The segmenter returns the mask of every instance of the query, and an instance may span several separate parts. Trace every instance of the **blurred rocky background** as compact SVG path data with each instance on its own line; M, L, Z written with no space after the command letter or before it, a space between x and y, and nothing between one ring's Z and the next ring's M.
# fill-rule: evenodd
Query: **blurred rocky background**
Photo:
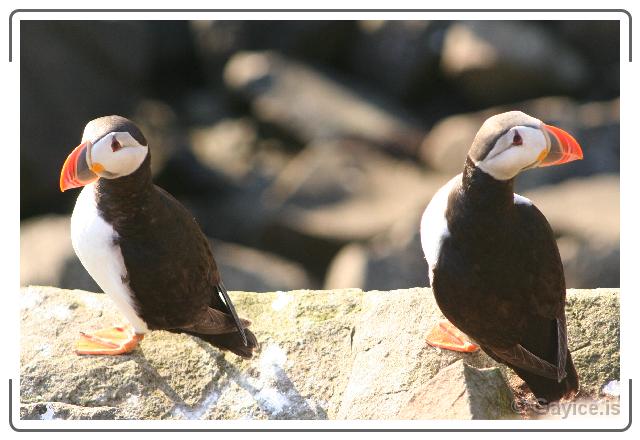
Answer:
M155 181L187 205L211 240L226 283L231 290L263 291L349 287L384 290L428 285L427 269L418 240L419 217L435 191L461 168L471 141L486 116L516 108L572 132L582 145L586 159L565 166L527 172L517 181L517 190L537 203L554 227L565 266L568 288L619 287L619 21L483 21L471 22L425 21L148 21L21 21L20 54L21 82L21 284L39 284L99 291L74 256L69 237L69 219L78 191L58 192L59 171L67 155L79 142L84 125L90 118L117 113L137 121L151 143Z

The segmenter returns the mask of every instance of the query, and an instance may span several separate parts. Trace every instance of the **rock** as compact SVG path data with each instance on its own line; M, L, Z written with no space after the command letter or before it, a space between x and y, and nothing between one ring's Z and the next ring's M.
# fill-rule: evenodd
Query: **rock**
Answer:
M351 366L348 382L342 396L336 419L395 419L419 389L444 368L461 359L477 367L495 366L494 362L483 353L479 352L468 354L437 349L429 346L425 343L426 334L442 317L432 295L423 289L411 289L386 292L372 291L365 294L362 299L361 312L351 330L350 351Z
M247 21L233 20L216 20L212 21L191 21L190 25L198 53L211 86L218 87L221 79L224 65L233 54L240 51L270 49L289 56L318 63L329 64L340 63L345 56L345 53L356 27L354 21L342 20L327 21L315 20L284 20ZM316 44L320 39L323 44Z
M620 21L616 20L586 20L556 21L547 21L545 24L550 25L555 33L561 38L577 49L583 57L587 59L592 65L601 66L609 66L613 64L619 64L620 58Z
M63 288L82 289L100 292L99 288L80 263L72 248L70 234L70 216L58 216L52 215L27 220L21 225L20 280L21 285L38 284L59 286ZM301 265L269 253L218 240L212 241L212 245L217 264L224 277L226 285L232 288L256 291L292 290L297 288L312 287L316 284Z
M106 295L31 286L21 290L21 414L27 418L80 418L171 419L394 419L430 382L448 376L455 387L460 385L452 371L443 373L443 369L462 359L469 366L476 368L494 367L495 363L482 353L464 354L440 350L426 345L424 339L429 328L441 318L430 290L418 288L391 292L363 292L357 289L266 293L230 292L239 314L249 317L262 347L254 360L244 361L228 353L222 353L194 337L160 331L150 332L132 354L112 357L77 356L73 352L73 343L80 330L90 330L119 322L121 318ZM567 310L570 344L582 383L583 392L596 394L610 380L619 379L618 328L618 291L613 288L591 291L569 291ZM488 374L463 367L466 390L473 401L472 389L481 389L470 382L475 376ZM501 409L486 407L486 417L502 416Z
M559 184L544 186L524 193L523 195L531 199L545 215L559 235L565 235L569 234L600 243L608 243L620 241L620 177L616 174L603 174L584 178L579 178L568 180Z
M178 198L189 197L207 197L206 203L217 203L219 198L223 198L237 188L236 182L221 168L213 169L207 166L206 156L196 154L196 149L192 147L194 139L191 133L199 129L187 129L188 125L183 119L190 119L192 114L178 115L171 106L159 100L144 99L137 104L132 118L144 133L151 148L151 166L154 177L154 182ZM206 110L200 115L204 118L212 117ZM193 113L200 108L190 108ZM233 169L233 162L226 166ZM207 122L197 126L207 126Z
M274 220L265 233L265 246L292 259L302 262L319 276L323 275L330 260L342 246L354 241L365 241L387 230L418 207L424 208L425 203L446 180L442 175L425 173L412 162L391 158L363 143L345 141L321 142L310 145L288 164L262 196L267 208L275 213Z
M24 405L57 402L76 406L116 408L115 418L229 419L246 418L327 418L326 411L347 373L339 371L349 365L341 360L349 348L349 327L346 320L357 308L357 300L363 293L356 291L338 294L333 297L306 292L252 294L230 293L240 315L251 316L254 330L261 341L261 351L254 361L246 362L232 355L222 353L193 337L162 332L153 332L144 339L140 349L129 355L114 357L78 357L73 352L73 343L80 330L88 330L118 322L120 318L110 300L104 295L39 287L31 287L23 290L21 397ZM336 367L330 369L317 369L318 358ZM51 343L50 334L56 334L55 344Z
M349 20L260 20L244 22L249 25L252 36L252 46L246 49L257 50L273 50L291 57L304 60L314 64L333 65L343 63L348 54L347 49L353 39L353 35L356 30L356 22ZM317 43L322 40L322 44Z
M498 368L477 369L466 364L460 360L443 369L421 388L400 412L398 418L405 419L511 419L517 418L512 405L514 397L512 392Z
M213 124L223 119L232 117L234 111L232 103L219 83L215 88L211 87L203 88L192 88L179 97L176 111L181 117L183 124L187 127L202 127Z
M99 292L101 290L82 266L72 247L70 231L70 216L48 215L32 218L22 222L20 228L20 282L21 286L32 284L49 285L65 288L74 288Z
M467 154L471 147L474 138L486 118L485 113L480 114L468 114L456 115L445 118L434 125L425 138L421 147L421 159L431 168L437 170L454 174L462 171ZM501 112L496 110L494 114Z
M316 283L299 263L287 260L274 254L240 245L212 239L212 246L217 263L227 285L237 290L262 292L284 290L292 290L313 287Z
M494 104L552 94L574 94L581 90L590 80L587 67L581 56L551 34L532 22L520 21L482 21L456 22L448 28L444 40L441 62L443 72L467 97L480 104Z
M242 52L232 56L225 68L224 77L225 85L249 103L253 115L262 122L275 127L292 136L303 144L318 140L350 138L362 140L408 155L415 155L425 131L403 114L400 110L373 93L358 93L326 74L272 52Z
M249 45L245 22L238 20L226 21L228 20L205 21L198 20L190 22L189 26L194 39L197 54L208 79L217 88L222 75L224 65L232 54L239 49Z
M241 118L224 118L212 125L191 130L191 149L196 159L204 166L216 172L224 175L239 186L258 178L263 180L272 179L282 170L291 158L291 154L287 152L288 145L279 139L263 135L259 136L257 124L253 119L246 117Z
M566 311L567 315L569 344L576 369L579 375L581 397L588 396L601 396L603 386L612 380L620 380L620 300L616 289L600 289L586 290L568 289L567 294L567 300Z
M421 148L421 157L426 164L437 170L454 174L461 172L468 151L478 130L486 119L493 115L512 110L520 110L549 124L556 125L572 133L581 145L584 153L584 159L558 167L551 167L522 173L516 181L518 191L523 191L540 185L558 182L571 177L586 176L599 173L612 173L619 172L620 155L619 146L619 99L603 102L593 102L585 104L578 104L570 99L554 97L548 97L523 102L509 106L493 107L477 112L457 115L446 118L436 124L425 138Z
M576 236L565 236L558 238L557 242L563 261L567 286L575 288L590 288L606 286L618 287L620 283L620 248L619 241L606 243L600 242L595 242Z
M153 39L153 56L151 73L146 79L153 91L151 95L157 99L169 102L174 107L182 97L189 93L195 87L205 87L205 81L202 66L198 57L194 39L190 27L190 22L186 20L150 20L137 22L139 26L144 25L148 27ZM176 109L182 120L184 113L180 110Z
M274 221L275 213L266 206L263 196L264 191L287 165L294 155L290 142L261 131L256 120L250 117L225 117L214 123L192 128L190 132L190 149L175 157L167 166L167 171L156 179L159 185L170 189L171 193L180 198L201 222L201 226L206 233L222 240L272 251L264 242L263 238L268 235L268 228Z
M618 287L620 283L620 192L618 175L599 175L587 178L573 179L559 184L542 187L525 193L545 215L558 236L558 244L563 261L567 286L573 288Z
M328 290L342 288L347 288L351 286L362 289L366 285L368 272L367 267L368 260L367 249L361 243L351 243L341 248L332 260L327 270L324 283L323 288Z
M324 288L329 289L355 287L365 290L381 289L386 290L401 289L410 286L429 286L428 265L425 259L421 245L419 228L420 218L423 209L418 209L412 214L407 213L405 221L400 221L395 224L386 232L378 235L364 243L351 243L343 247L332 260L326 274Z
M179 151L185 149L187 142L186 135L182 128L178 117L170 106L162 101L147 99L143 99L138 102L135 107L131 118L142 131L145 135L147 141L151 148L152 161L151 162L152 173L156 175L163 170L167 161Z
M423 99L426 92L434 86L434 78L437 73L440 53L442 48L443 39L448 22L442 21L409 21L393 20L387 21L370 20L358 22L358 33L354 43L350 60L351 71L378 84L386 91L397 98L414 102Z
M88 420L112 420L117 418L118 411L117 408L107 407L85 407L54 402L48 403L37 403L22 405L20 408L20 419L25 420L53 420L57 419Z
M248 118L241 119L225 119L212 126L193 130L191 134L191 144L195 157L205 166L218 170L236 180L244 178L252 169L250 158L257 140L257 130L254 123Z
M568 21L556 20L545 23L552 26L554 31L560 38L568 43L577 50L582 57L588 62L591 73L593 87L588 90L589 99L607 99L620 95L620 20L574 20ZM623 54L623 62L628 60L627 54Z

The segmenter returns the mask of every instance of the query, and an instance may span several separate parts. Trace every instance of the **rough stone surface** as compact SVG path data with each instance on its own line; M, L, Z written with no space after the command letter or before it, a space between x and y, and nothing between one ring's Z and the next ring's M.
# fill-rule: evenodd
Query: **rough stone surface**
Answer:
M406 419L500 419L504 418L511 419L516 418L512 404L514 397L499 368L478 369L465 364L462 359L443 369L426 384L416 392L414 396L402 410L399 414L399 418Z
M580 386L581 394L595 396L600 394L604 385L609 382L620 378L620 318L619 311L620 303L618 294L611 294L617 290L611 289L596 289L588 290L568 289L567 294L567 317L569 338L573 359L581 381Z
M22 418L188 419L395 419L413 399L411 415L406 408L403 416L427 417L418 402L428 383L440 383L442 401L453 402L451 394L461 386L458 379L463 370L469 400L473 409L474 385L469 382L480 373L468 367L443 370L460 359L473 368L496 367L495 363L482 353L463 354L436 349L425 344L424 339L428 330L441 316L429 289L420 288L387 292L363 292L357 289L262 293L232 292L231 296L241 315L249 317L261 345L256 357L248 361L223 353L194 337L159 331L150 333L132 354L114 357L79 357L72 352L77 333L121 322L120 317L106 295L32 286L21 290L21 414ZM569 291L567 305L570 343L581 379L583 394L597 395L604 384L619 377L618 336L618 291L611 288L591 291ZM500 409L485 405L459 417L504 417ZM502 374L510 375L505 367L500 367ZM494 387L492 392L507 396Z
M422 289L385 292L371 291L362 297L362 311L351 337L351 372L337 414L337 419L393 419L414 395L414 391L445 367L462 358L467 362L479 367L486 367L496 365L487 356L480 352L465 354L432 348L425 343L425 335L442 317L432 296Z
M119 412L117 408L111 407L85 407L56 402L38 403L21 405L20 410L20 418L24 420L43 420L64 419L87 420L114 420Z

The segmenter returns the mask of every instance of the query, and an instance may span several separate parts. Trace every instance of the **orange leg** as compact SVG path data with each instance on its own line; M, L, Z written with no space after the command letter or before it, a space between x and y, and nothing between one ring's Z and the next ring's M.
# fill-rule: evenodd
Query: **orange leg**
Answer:
M457 328L447 320L443 319L435 326L434 326L427 337L427 343L433 346L454 351L466 352L470 353L479 350L479 346L469 341L467 337Z
M99 330L90 334L81 332L81 336L76 345L76 353L80 355L116 355L128 353L135 349L138 345L139 341L143 339L144 335L140 334L136 334L130 326L124 327L113 327Z

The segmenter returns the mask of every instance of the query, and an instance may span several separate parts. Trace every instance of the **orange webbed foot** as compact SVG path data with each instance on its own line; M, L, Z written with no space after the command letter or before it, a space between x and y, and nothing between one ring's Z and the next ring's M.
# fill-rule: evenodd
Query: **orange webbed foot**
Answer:
M471 353L477 351L480 347L469 340L466 335L447 320L445 319L440 321L437 325L432 328L427 338L427 344L444 349L455 351Z
M144 335L135 333L133 329L129 326L118 326L99 330L90 334L81 332L81 336L76 345L76 353L80 355L117 355L129 353L137 347L139 342L143 339Z

